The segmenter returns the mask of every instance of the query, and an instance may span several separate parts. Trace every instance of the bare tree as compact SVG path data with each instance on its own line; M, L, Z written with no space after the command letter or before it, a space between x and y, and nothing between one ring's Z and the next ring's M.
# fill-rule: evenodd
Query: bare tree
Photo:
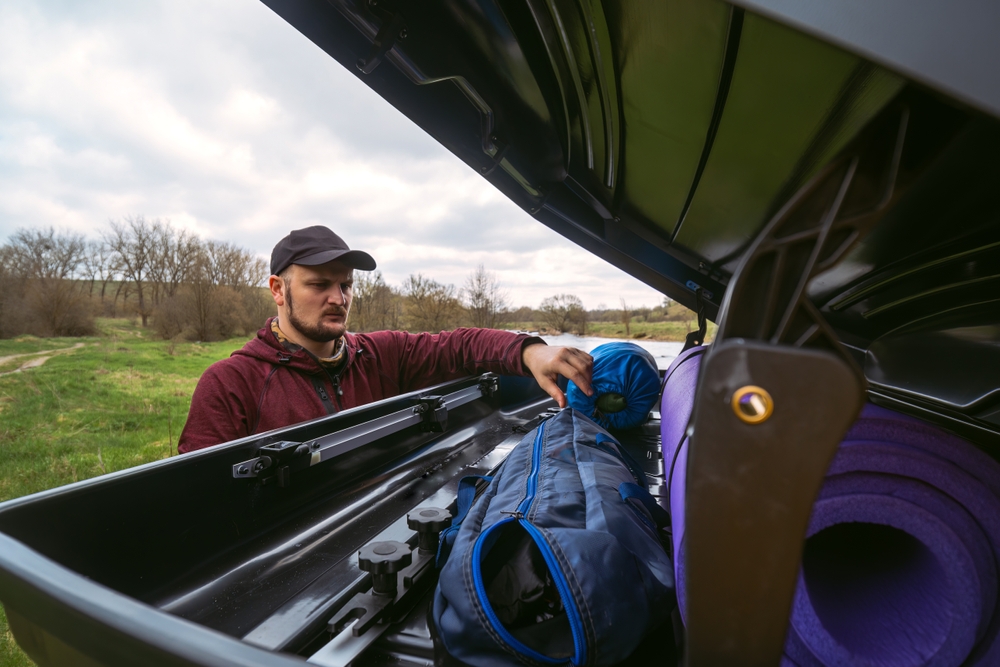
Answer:
M508 293L503 290L499 281L494 273L485 270L484 265L480 264L477 268L467 279L462 292L463 299L473 326L487 328L499 328L508 308Z
M249 251L230 243L204 242L178 235L187 244L179 244L182 250L187 245L194 248L182 282L178 282L176 289L164 297L155 312L155 324L161 336L169 339L182 334L191 339L209 341L227 338L241 333L246 334L262 325L266 317L273 312L273 301L262 285L269 273L266 262Z
M12 269L13 262L12 255L12 249L7 245L2 245L0 249L0 282L4 287L0 292L0 338L5 338L16 334L19 323L16 316L17 303L20 299L20 288L17 283L21 277L15 275Z
M209 262L208 267L212 284L230 290L231 297L240 304L239 317L229 319L234 330L241 327L245 330L251 330L261 326L266 318L274 313L274 302L265 287L270 271L267 261L248 250L230 243L208 242L205 247Z
M620 297L621 309L620 320L625 327L626 336L630 336L631 310L625 301L623 297Z
M153 305L158 306L162 298L173 297L180 285L186 281L202 249L202 244L199 238L186 230L175 230L169 221L163 221L154 227L154 247L150 255L149 282Z
M354 277L353 300L350 315L353 331L364 332L398 328L401 306L399 294L390 286L386 284L380 271L368 272L355 270Z
M82 235L65 233L58 236L52 227L46 230L36 230L20 229L11 237L9 244L12 250L12 261L16 271L31 278L45 280L63 280L77 278L79 269L84 258L86 243Z
M540 309L544 323L551 328L563 333L571 330L581 335L586 333L587 314L582 302L577 296L568 294L560 294L544 299L540 305Z
M232 243L210 241L204 244L204 248L208 256L209 263L206 269L209 273L209 279L213 284L238 289L246 287L262 287L270 274L266 261L251 252Z
M133 284L138 301L137 309L142 321L142 326L147 328L149 316L153 313L149 285L151 273L155 273L156 253L162 223L158 220L148 221L141 216L127 216L120 222L110 221L111 230L107 233L104 239L114 254L124 280Z
M455 288L451 285L444 285L418 274L411 274L402 288L406 299L406 311L410 329L414 331L438 332L455 327L461 308L460 302L455 295Z
M92 296L96 281L100 283L101 287L99 296L102 307L105 303L108 285L118 276L118 267L116 263L114 254L106 243L102 240L88 242L83 264L86 273L90 281L89 292Z
M82 235L67 233L57 234L53 228L45 230L20 229L12 236L5 247L4 260L7 270L15 279L4 287L11 290L14 280L19 283L14 294L16 298L7 300L5 310L14 312L6 313L22 321L15 327L40 335L82 335L90 332L94 326L88 298L81 290L78 281L83 275L80 271L85 256L86 242Z
M186 297L182 302L178 326L180 332L188 326L192 327L193 338L204 342L215 339L216 322L214 306L216 302L213 294L218 284L213 279L213 266L212 257L207 250L199 253L191 270ZM164 334L168 331L170 310L164 313L165 322L159 326Z

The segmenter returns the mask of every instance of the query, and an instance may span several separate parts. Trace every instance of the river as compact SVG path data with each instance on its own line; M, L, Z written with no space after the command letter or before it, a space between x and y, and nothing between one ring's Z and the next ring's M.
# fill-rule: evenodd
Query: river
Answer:
M656 360L659 369L666 370L675 357L679 355L684 345L682 342L654 341L648 341L641 339L627 341L638 345L650 352ZM557 336L545 335L541 336L549 345L570 346L589 352L600 345L624 339L615 339L562 334Z

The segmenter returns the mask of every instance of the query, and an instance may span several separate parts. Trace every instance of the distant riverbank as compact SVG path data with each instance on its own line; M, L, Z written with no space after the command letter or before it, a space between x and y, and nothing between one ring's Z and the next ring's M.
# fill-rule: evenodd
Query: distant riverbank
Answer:
M685 343L669 341L657 341L642 339L627 341L637 344L652 354L656 360L658 368L665 370L681 351ZM617 339L592 336L578 336L571 334L563 334L555 336L545 335L540 336L550 345L571 346L589 352L600 345L616 340Z
M676 342L683 343L688 333L697 327L696 319L683 320L648 322L642 321L630 323L628 327L619 322L595 321L587 321L585 338L619 339L637 342L643 341ZM508 324L504 328L537 331L546 331L546 325L540 322L516 322ZM709 322L707 328L707 337L710 341L714 336L716 328L714 323Z

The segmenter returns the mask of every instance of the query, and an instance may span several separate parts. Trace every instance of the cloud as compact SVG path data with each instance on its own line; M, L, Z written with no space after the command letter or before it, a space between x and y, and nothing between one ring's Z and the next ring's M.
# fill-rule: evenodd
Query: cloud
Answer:
M164 218L208 238L234 241L266 256L286 230L313 224L329 224L352 244L375 254L388 280L398 283L416 271L458 287L479 262L498 274L516 303L534 305L556 292L576 292L590 308L623 297L635 304L657 304L659 294L576 246L534 220L262 4L243 0L78 3L65 1L4 3L0 10L0 188L0 240L20 227L52 226L93 235L108 220L135 213Z

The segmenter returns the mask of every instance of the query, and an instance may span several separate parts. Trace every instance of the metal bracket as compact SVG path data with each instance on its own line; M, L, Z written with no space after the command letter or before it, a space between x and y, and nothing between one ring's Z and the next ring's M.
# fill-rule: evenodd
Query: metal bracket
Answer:
M406 34L402 15L397 12L391 12L380 8L379 4L384 4L384 0L369 0L369 6L371 10L382 18L382 24L374 38L372 46L366 57L361 59L357 63L358 69L365 74L370 74L382 61L385 56L394 46L397 38L405 38Z
M738 664L750 667L776 667L781 661L809 516L829 464L843 436L862 407L865 385L863 373L807 294L815 277L835 266L886 211L892 200L908 118L907 108L892 105L842 153L804 186L767 224L745 254L730 283L722 303L716 341L702 363L693 416L686 484L685 568L689 667Z
M693 347L703 345L707 332L707 322L703 297L703 288L697 287L695 292L696 296L697 314L698 327L695 331L689 332L686 336L683 352Z
M391 622L405 610L416 594L428 580L428 574L434 570L435 552L426 552L414 548L411 552L412 563L395 574L397 582L395 592L387 596L376 592L374 588L355 595L335 614L328 624L328 630L333 636L349 629L355 638L361 636L376 624Z
M430 432L444 432L447 428L448 409L445 403L443 397L435 395L420 397L418 404L413 411L421 416L422 420L422 430Z
M738 664L754 667L777 667L782 654L808 520L823 477L843 435L860 411L862 394L857 378L849 367L829 352L775 346L753 341L723 341L703 361L688 458L684 575L686 579L689 667ZM732 399L756 394L765 396L759 407Z
M372 420L351 426L306 442L280 441L259 447L255 457L232 465L232 476L238 479L261 478L262 483L276 482L283 487L289 483L291 473L313 466L415 425L424 425L425 430L442 432L447 429L448 411L492 394L498 385L498 377L490 372L481 376L477 384L442 396L430 395L419 397L415 406L405 408Z
M506 144L499 139L495 126L496 119L492 108L477 90L465 77L456 75L431 77L425 73L399 48L392 50L397 41L406 38L407 28L400 14L388 6L388 0L370 0L366 3L353 0L326 0L332 5L366 37L373 42L368 55L358 61L357 65L361 71L367 74L373 70L386 58L416 85L428 85L451 80L476 109L480 117L480 136L483 153L491 158L490 165L480 165L480 173L487 176L498 166L515 180L528 194L540 200L545 194L538 186L532 184L526 176L505 157ZM378 18L381 22L377 27L372 18Z
M499 376L492 373L486 373L481 376L479 383L479 389L484 397L493 398L499 388Z
M436 548L417 548L406 551L407 544L395 542L372 542L359 551L359 567L371 573L366 585L370 588L353 596L338 610L328 624L331 640L308 658L308 663L325 667L346 667L393 623L404 617L434 581ZM412 512L407 517L407 526L417 529L418 544L422 541L436 547L441 529L450 523L450 514L445 510L434 508L423 508L423 512L432 511L433 521L427 521L425 515ZM384 554L396 564L370 562L373 555ZM406 567L396 568L407 563Z

